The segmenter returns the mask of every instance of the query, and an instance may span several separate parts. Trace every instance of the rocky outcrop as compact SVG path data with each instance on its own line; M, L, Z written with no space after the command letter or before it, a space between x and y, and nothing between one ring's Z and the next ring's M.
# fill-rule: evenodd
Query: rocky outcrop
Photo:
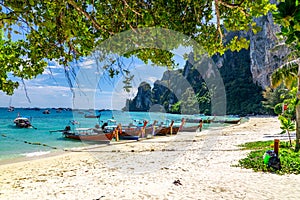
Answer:
M127 100L126 107L122 110L139 111L149 111L149 109L152 111L159 111L163 110L166 112L178 112L186 114L190 114L199 113L199 104L197 101L197 93L201 91L203 85L203 81L197 70L192 68L194 67L191 64L192 60L186 62L184 69L176 70L169 70L165 71L161 80L156 80L152 89L148 83L145 88L146 83L143 83L139 86L137 94L133 100ZM171 107L180 101L180 110L178 110ZM205 94L207 90L205 86L201 94ZM207 111L207 106L202 107Z
M278 47L279 42L275 34L281 30L278 26L274 24L271 13L266 16L256 19L257 25L261 27L261 31L256 34L243 32L235 32L227 33L225 37L230 38L236 36L247 37L250 41L250 48L239 52L233 52L227 51L223 56L217 55L212 57L221 74L226 90L227 114L247 114L251 113L260 114L265 114L261 104L262 98L261 94L262 90L270 86L270 77L274 70L284 63L284 59L290 51L284 46ZM166 71L161 80L156 81L152 89L149 84L145 88L146 82L139 87L137 96L132 100L127 100L125 110L136 111L148 111L155 105L159 105L168 113L173 105L181 101L180 108L182 114L185 107L195 113L199 112L209 114L210 108L209 95L203 79L197 70L193 70L193 55L190 54L183 70ZM196 96L198 105L194 107ZM202 73L203 76L209 76L205 73Z
M253 79L253 81L264 88L270 86L270 77L274 70L283 64L284 59L289 52L287 48L283 46L279 46L280 41L277 40L276 33L280 32L280 27L274 23L272 15L270 13L266 16L255 19L257 25L261 27L261 31L256 34L250 34L250 53L251 65L250 67Z
M156 80L154 84L153 88L151 88L150 84L146 83L147 82L142 82L138 88L138 92L136 96L135 96L133 100L127 100L125 108L122 110L137 111L149 111L153 105L160 105L164 111L169 111L171 105L177 102L178 99L175 93L177 93L177 95L181 94L181 90L176 87L173 81L179 80L178 78L181 73L177 71L165 71L161 80ZM157 111L156 109L151 111Z
M138 90L137 94L133 100L127 100L126 103L124 110L137 111L149 111L153 103L152 101L153 97L150 84L145 82L142 82L138 88Z

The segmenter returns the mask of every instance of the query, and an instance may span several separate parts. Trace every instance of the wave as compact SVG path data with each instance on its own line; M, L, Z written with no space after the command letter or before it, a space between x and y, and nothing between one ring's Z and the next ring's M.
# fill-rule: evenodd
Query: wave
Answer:
M51 153L50 151L37 151L39 152L35 152L20 154L23 156L27 157L31 157L45 155Z

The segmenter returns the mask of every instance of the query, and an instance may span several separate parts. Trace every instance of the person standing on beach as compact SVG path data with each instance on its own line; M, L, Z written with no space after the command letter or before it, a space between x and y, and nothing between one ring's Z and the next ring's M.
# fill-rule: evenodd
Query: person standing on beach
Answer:
M199 123L199 127L200 133L202 131L203 123L202 119L200 119Z

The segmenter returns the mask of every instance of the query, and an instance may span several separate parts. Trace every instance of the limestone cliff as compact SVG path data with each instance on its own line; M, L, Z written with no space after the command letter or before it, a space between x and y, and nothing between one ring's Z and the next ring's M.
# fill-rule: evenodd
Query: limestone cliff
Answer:
M237 52L233 52L227 51L223 56L215 55L213 58L222 76L226 90L227 102L227 114L247 114L252 113L261 114L265 114L261 104L262 98L261 91L270 85L270 77L274 70L283 64L285 58L289 51L286 47L277 47L279 43L276 37L276 33L281 30L278 26L274 24L271 14L257 19L256 20L257 25L261 27L261 31L256 34L242 32L232 33L228 33L226 37L230 38L236 35L246 37L250 40L250 49ZM162 79L155 82L152 89L149 84L146 88L144 83L139 87L137 96L132 100L127 100L125 110L138 111L149 111L153 105L160 105L162 109L168 112L172 110L171 106L181 101L180 110L181 113L184 107L191 107L195 102L194 96L199 104L199 112L204 113L209 113L210 106L209 97L201 76L193 68L193 56L190 55L183 70L167 71L164 74ZM189 106L183 106L184 102Z
M250 68L254 82L258 84L264 88L270 86L270 76L274 70L283 64L283 59L288 53L288 49L282 46L278 48L278 44L280 43L276 37L276 33L280 32L280 27L274 23L273 19L270 13L266 16L255 19L257 25L261 27L261 31L256 34L250 34L250 54L251 64ZM274 0L270 1L274 4Z
M147 82L142 82L139 87L138 90L136 97L132 100L127 100L126 103L126 107L123 109L125 110L138 111L149 111L153 103L152 101L153 97L152 99L153 94L152 93L150 84L146 83Z

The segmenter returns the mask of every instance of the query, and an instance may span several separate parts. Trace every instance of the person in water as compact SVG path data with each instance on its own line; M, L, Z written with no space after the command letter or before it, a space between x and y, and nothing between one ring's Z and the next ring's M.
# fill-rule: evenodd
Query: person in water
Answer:
M71 127L70 126L66 126L64 130L63 131L64 133L68 133L71 129Z

